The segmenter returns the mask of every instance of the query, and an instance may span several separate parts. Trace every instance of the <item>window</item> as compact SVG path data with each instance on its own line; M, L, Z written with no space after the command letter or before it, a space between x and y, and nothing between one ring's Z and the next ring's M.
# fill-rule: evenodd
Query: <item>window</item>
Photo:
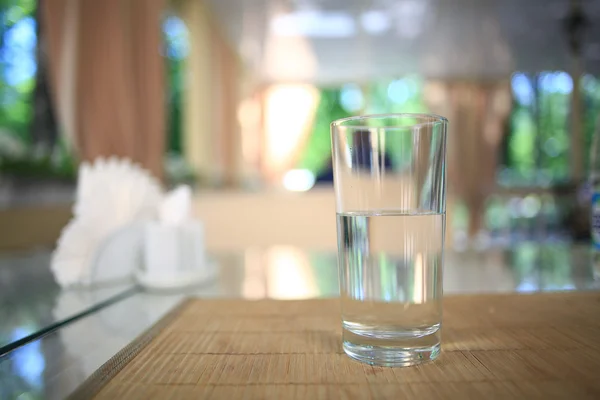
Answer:
M2 106L0 110L0 127L3 131L2 134L11 136L23 144L30 141L29 128L33 113L32 98L35 86L35 78L37 66L36 54L37 42L37 26L34 14L36 5L34 0L13 0L0 2L0 99Z
M536 74L515 73L512 78L513 106L508 127L509 131L505 141L504 164L499 173L499 183L506 186L548 186L569 180L569 169L570 127L569 123L573 82L569 74L563 71L547 71ZM582 80L582 92L584 108L584 127L585 149L589 149L595 126L595 117L600 110L600 90L597 79L590 75L585 75ZM585 165L589 168L589 151L586 151Z
M300 159L298 168L306 169L317 175L328 167L328 162L331 156L330 123L334 120L360 114L408 113L427 112L423 99L423 81L420 77L412 75L393 80L387 80L360 85L355 83L350 83L336 87L321 88L319 104L316 111L311 135ZM400 152L392 150L390 156L394 159L402 158Z
M178 16L168 14L163 22L163 31L165 43L164 55L166 60L167 70L167 93L169 118L168 133L168 151L178 154L182 153L182 128L181 124L183 77L185 59L189 51L189 43L188 30L184 23Z

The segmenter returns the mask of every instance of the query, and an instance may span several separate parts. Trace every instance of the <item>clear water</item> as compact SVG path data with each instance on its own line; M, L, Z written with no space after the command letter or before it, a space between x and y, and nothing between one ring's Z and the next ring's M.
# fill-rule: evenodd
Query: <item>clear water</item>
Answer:
M410 365L436 358L440 349L440 332L442 312L442 274L445 215L432 213L387 213L341 213L337 215L344 350L352 357L372 364L383 365Z

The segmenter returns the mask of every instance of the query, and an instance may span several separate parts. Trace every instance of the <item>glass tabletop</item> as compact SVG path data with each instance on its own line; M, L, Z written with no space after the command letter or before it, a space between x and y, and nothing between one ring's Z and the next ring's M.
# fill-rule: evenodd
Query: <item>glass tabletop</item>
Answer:
M49 267L50 263L51 252L46 250L36 250L31 252L16 254L0 254L0 355L31 339L59 326L63 323L89 312L96 308L117 300L134 292L134 284L128 283L90 289L63 290L55 282Z
M513 247L482 250L457 251L453 250L446 251L444 270L444 294L535 292L600 289L600 276L595 275L590 246L565 243L550 243L546 244L524 243ZM299 299L338 296L337 257L333 251L306 251L292 246L274 246L262 249L248 249L237 254L215 256L220 272L218 279L195 292L202 297L230 297L254 299L264 298L281 299Z
M534 292L543 291L600 289L600 279L595 279L591 251L588 246L576 246L566 243L537 244L525 243L506 249L490 249L483 251L446 251L444 274L444 290L446 294L463 293ZM0 355L22 342L94 309L133 293L139 289L127 283L103 287L62 290L55 282L49 269L50 251L38 250L26 254L0 255ZM290 246L273 246L265 248L251 248L237 252L215 253L211 256L218 266L219 274L215 280L183 292L204 297L299 299L338 296L338 289L336 253L329 251L310 251Z
M13 398L25 393L30 398L64 398L113 355L165 315L187 296L214 298L281 299L301 299L338 296L336 254L330 251L310 251L288 246L274 246L266 248L252 248L237 252L215 253L210 257L218 264L219 274L214 280L203 285L173 292L145 292L140 290L110 305L96 309L85 316L24 345L0 358L0 398ZM490 249L483 251L447 251L444 278L445 294L536 292L580 290L600 290L600 279L595 278L591 251L588 246L575 246L567 243L537 244L526 243L507 249ZM37 253L10 260L13 273L16 266L22 266L17 278L13 276L12 297L2 290L2 318L10 314L11 324L2 324L3 332L13 332L26 326L32 331L46 323L61 319L104 297L84 291L62 291L54 285L50 273L29 270L35 265L47 265L48 254ZM0 271L6 275L7 258L2 258ZM14 293L29 293L32 297L20 306L17 300L26 300L27 295ZM20 313L9 312L6 305L9 298L11 306ZM32 276L36 278L38 290L32 289ZM114 288L116 293L124 288Z

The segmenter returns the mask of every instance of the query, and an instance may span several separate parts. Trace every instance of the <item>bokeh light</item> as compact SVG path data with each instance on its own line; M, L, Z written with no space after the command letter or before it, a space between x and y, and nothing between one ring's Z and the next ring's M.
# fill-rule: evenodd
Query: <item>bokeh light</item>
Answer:
M340 102L343 108L350 113L354 113L360 111L364 106L364 97L362 92L359 86L351 83L343 86L340 93Z

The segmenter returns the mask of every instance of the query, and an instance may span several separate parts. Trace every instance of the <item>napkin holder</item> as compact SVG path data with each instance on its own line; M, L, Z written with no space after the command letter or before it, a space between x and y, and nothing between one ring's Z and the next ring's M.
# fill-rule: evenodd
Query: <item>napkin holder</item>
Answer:
M142 267L136 271L136 278L139 284L149 290L170 290L199 285L207 282L214 278L216 269L213 264L207 258L205 253L204 234L204 227L199 221L191 219L179 224L168 224L156 221L147 222L144 230L143 245L143 255L144 261Z

